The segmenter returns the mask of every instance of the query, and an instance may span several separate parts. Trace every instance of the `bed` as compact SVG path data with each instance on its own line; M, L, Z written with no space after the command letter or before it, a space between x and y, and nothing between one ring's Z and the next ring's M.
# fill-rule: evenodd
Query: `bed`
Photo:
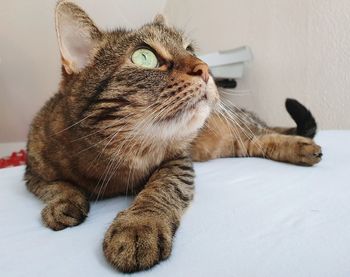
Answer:
M350 275L350 131L321 131L315 139L323 147L324 157L321 163L312 168L302 167L255 158L220 159L204 163L195 163L196 174L196 193L194 201L186 213L175 238L172 256L166 261L147 271L135 274L135 276L187 276L290 277L346 277ZM0 170L0 276L19 276L51 277L60 276L121 276L122 274L114 270L105 262L102 252L101 245L104 233L117 212L127 207L133 199L121 197L91 204L91 211L87 219L82 225L57 232L44 228L40 220L40 214L43 204L26 190L23 180L24 166Z

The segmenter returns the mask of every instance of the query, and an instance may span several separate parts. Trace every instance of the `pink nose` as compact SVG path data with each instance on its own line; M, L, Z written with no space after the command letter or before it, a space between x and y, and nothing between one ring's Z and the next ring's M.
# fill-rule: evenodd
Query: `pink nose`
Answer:
M209 69L207 64L203 62L200 63L195 65L188 73L189 75L196 76L200 76L206 84L208 82L209 76Z

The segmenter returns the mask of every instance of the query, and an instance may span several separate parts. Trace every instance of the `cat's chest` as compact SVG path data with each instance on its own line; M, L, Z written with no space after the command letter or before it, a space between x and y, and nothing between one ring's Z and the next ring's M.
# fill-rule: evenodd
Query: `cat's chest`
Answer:
M101 162L96 169L97 170L86 172L93 180L94 185L90 187L90 193L93 195L98 195L101 191L100 187L103 187L103 195L98 196L104 198L124 194L133 194L140 190L147 182L151 175L161 164L165 157L163 152L157 151L143 155L121 156L113 162L106 160L106 162Z
M149 153L151 154L141 156L137 156L131 157L128 163L129 166L131 170L134 170L142 172L147 171L152 168L158 167L160 164L164 159L164 153L160 152Z
M83 156L79 158L79 174L72 172L73 176L87 176L82 180L76 180L76 183L83 184L84 189L88 190L90 194L94 197L98 195L103 198L136 193L146 185L148 180L155 170L159 168L164 160L169 160L179 155L183 152L186 145L184 142L174 143L168 143L160 142L158 143L138 145L138 148L123 148L116 153L115 149L106 150L103 155L98 156L96 153L91 153L91 157ZM94 166L87 167L87 160L94 159ZM100 194L102 190L103 195ZM97 156L99 158L93 158Z

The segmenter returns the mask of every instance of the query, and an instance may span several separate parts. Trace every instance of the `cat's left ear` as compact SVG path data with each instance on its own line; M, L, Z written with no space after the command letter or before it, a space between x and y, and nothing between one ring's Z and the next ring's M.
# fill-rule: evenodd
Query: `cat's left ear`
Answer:
M56 17L56 30L62 59L62 63L67 74L78 73L86 66L90 63L93 57L93 52L102 36L100 32L93 22L85 12L73 3L64 1L61 1L57 4L55 13Z
M153 23L156 24L160 24L165 25L167 24L165 16L161 14L157 14L154 18Z

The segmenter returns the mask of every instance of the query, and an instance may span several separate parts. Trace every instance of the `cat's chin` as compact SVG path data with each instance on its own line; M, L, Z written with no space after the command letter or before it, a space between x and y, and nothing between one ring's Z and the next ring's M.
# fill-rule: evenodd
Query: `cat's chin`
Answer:
M203 100L199 102L193 107L188 111L188 118L187 122L184 127L185 127L184 132L192 133L195 132L203 126L211 111L211 109L207 101Z
M217 88L213 79L212 76L210 76L205 88L205 92L201 98L191 106L187 108L185 119L184 133L191 133L195 132L203 126L207 118L208 118L213 107L217 105L219 100Z
M184 113L179 119L172 121L174 122L169 122L169 130L176 130L171 136L174 138L185 138L190 137L196 134L199 129L203 126L206 120L210 116L211 108L207 100L201 100L193 106L186 111Z
M185 139L190 138L197 134L197 131L203 126L211 111L211 106L207 100L202 100L197 103L190 108L185 110L182 115L178 117L168 121L157 123L147 127L143 132L143 136L150 140L162 141L163 142L169 140Z

